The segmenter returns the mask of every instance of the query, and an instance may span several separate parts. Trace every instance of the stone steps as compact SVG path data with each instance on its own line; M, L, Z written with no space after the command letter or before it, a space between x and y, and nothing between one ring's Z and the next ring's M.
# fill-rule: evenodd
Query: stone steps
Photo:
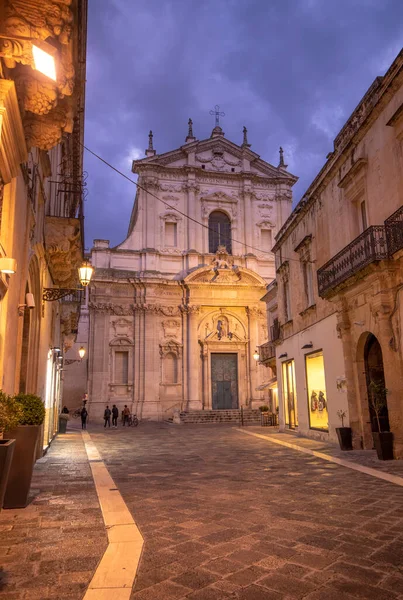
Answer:
M181 412L180 417L181 423L188 424L210 424L212 423L241 424L241 410L237 409L225 409L223 410L192 410L188 412ZM261 414L259 410L245 409L243 411L243 424L260 424L261 420Z

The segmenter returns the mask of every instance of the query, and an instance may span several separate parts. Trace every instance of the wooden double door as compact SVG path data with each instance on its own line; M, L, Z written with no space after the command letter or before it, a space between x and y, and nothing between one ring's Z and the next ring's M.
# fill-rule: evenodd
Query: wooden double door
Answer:
M236 353L211 353L211 373L212 395L212 410L239 409L238 392L238 357Z

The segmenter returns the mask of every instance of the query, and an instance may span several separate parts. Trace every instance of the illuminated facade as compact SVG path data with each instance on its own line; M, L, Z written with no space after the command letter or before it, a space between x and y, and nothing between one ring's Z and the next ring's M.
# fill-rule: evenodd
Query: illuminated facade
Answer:
M86 36L86 2L39 0L33 5L22 0L3 0L0 5L0 257L16 260L16 272L0 276L0 368L1 388L8 393L24 392L38 394L46 405L46 418L43 433L43 446L47 446L56 431L62 388L62 355L73 344L76 333L80 299L76 296L67 297L65 302L51 301L54 288L77 288L77 269L83 258L82 140L83 136Z
M278 326L274 339L280 397L280 424L282 428L293 428L308 436L336 441L335 428L341 426L338 410L346 413L345 424L352 427L354 448L373 448L373 432L377 431L377 420L369 401L371 385L376 384L387 390L387 401L381 416L384 429L393 432L395 457L403 456L403 406L401 399L403 384L403 303L402 299L403 261L403 53L400 53L385 75L376 79L334 141L334 151L329 154L328 160L278 234L273 250L276 256Z

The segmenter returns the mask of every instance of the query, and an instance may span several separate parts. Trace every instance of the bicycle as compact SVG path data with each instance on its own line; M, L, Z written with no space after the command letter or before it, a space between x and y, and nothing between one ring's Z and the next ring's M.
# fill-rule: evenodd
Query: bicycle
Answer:
M128 422L127 420L128 426L138 427L137 426L139 425L139 421L136 415L137 414L130 414L128 417Z

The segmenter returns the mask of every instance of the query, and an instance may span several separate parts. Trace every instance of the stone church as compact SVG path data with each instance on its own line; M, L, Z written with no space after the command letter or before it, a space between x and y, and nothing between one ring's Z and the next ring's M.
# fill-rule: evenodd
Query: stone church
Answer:
M261 301L267 285L275 276L274 256L271 251L275 235L290 214L292 205L292 187L298 179L288 172L280 148L280 164L275 168L250 149L245 128L242 145L227 140L218 120L209 139L199 140L193 135L193 121L189 120L188 135L180 148L159 155L153 147L153 136L151 131L145 158L133 161L132 171L138 175L138 187L126 240L112 249L107 240L95 240L91 260L96 270L89 294L88 387L90 416L97 418L102 416L106 404L116 404L121 410L125 404L141 418L159 420L167 418L178 411L256 408L262 404L262 392L258 390L264 379L264 369L252 358L256 348L267 340L265 305Z

